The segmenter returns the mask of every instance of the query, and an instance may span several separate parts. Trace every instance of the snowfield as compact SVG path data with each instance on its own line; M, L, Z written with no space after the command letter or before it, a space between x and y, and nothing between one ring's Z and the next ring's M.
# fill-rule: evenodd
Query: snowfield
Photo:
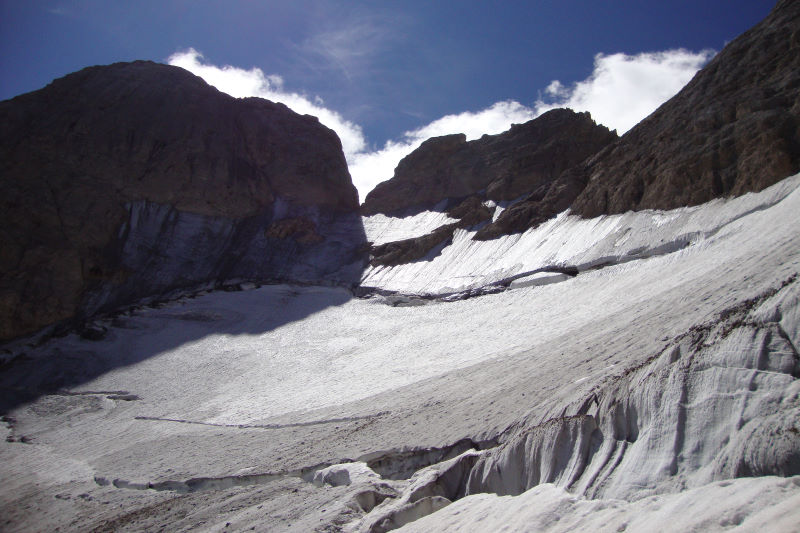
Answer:
M707 246L714 242L715 235L749 214L766 209L782 200L796 189L799 181L796 175L758 194L751 193L731 200L716 200L703 205L667 211L641 211L584 220L565 212L534 229L489 241L472 241L473 232L457 228L450 245L434 258L394 267L368 267L361 284L405 293L440 294L479 288L541 268L573 266L582 270L674 252L688 246ZM436 226L432 225L444 215L436 212L424 212L406 219L393 219L380 215L365 218L364 224L368 240L380 237L380 243L423 235L451 220L447 219ZM796 222L796 218L788 217L786 223ZM393 238L384 238L389 233Z
M10 531L75 530L86 531L198 530L315 531L729 531L796 531L800 518L800 261L800 178L797 174L760 193L667 212L643 212L581 220L566 213L527 233L484 242L471 241L471 233L460 229L438 256L407 265L366 269L362 284L388 291L359 297L342 288L278 285L200 293L97 320L95 341L75 333L34 346L8 346L15 359L0 376L7 413L0 450L0 528ZM450 220L433 212L400 219L378 215L364 220L367 239L381 243L421 235ZM489 287L483 295L459 300L451 295ZM569 275L547 270L555 267L572 269Z

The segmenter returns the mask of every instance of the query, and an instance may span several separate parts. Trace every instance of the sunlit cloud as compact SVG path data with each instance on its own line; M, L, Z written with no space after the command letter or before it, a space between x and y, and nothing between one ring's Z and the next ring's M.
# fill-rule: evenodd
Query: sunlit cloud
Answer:
M508 130L512 124L526 122L553 108L568 107L578 111L589 111L594 120L622 134L655 110L660 105L679 91L715 53L708 50L695 53L682 49L633 55L617 54L595 56L593 72L587 79L568 85L554 79L543 91L531 107L512 100L498 102L482 110L446 115L418 128L411 130L375 149L370 148L359 125L345 119L337 112L325 107L323 99L286 90L281 75L267 75L259 68L244 69L228 65L220 67L207 63L199 52L191 49L171 55L167 62L191 71L222 91L236 97L257 96L283 103L298 113L313 115L339 135L352 178L362 201L377 184L391 178L398 163L428 138L455 133L464 133L469 141L485 134L496 134ZM324 34L313 46L346 69L358 60L358 53L352 51L353 35Z
M537 114L558 107L568 107L577 111L589 111L596 121L623 134L651 113L688 83L697 71L713 57L715 51L705 50L696 53L682 49L630 55L620 53L608 55L600 54L595 56L593 72L589 78L567 87L557 80L552 81L544 90L544 98L540 98L535 104Z
M258 68L244 69L228 65L218 66L206 62L200 52L190 48L167 58L169 64L181 67L199 76L219 90L236 97L256 96L283 103L298 113L317 116L321 123L333 129L340 137L353 181L362 200L376 184L391 177L398 162L428 138L453 133L465 133L468 139L478 138L482 135L499 133L509 128L512 123L525 122L535 117L533 110L513 101L499 102L484 110L444 116L420 128L404 133L399 140L389 141L379 150L367 151L367 144L360 126L343 118L340 114L325 107L322 99L285 90L283 79L277 75L268 75Z
M515 101L499 102L481 111L447 115L411 132L406 132L400 140L390 141L379 151L355 154L350 163L350 171L362 197L377 184L392 177L394 169L401 159L416 148L427 138L454 133L465 133L468 140L478 138L483 134L497 134L509 129L512 124L526 122L551 109L565 107L578 111L589 111L595 121L623 134L674 95L713 57L715 51L707 50L696 53L682 49L632 55L618 54L595 56L593 72L588 78L568 86L555 79L544 89L544 97L537 100L531 108Z

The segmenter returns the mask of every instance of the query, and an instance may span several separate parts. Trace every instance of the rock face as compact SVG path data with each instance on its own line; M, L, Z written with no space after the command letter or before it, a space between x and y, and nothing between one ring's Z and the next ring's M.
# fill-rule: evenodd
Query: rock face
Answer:
M583 167L578 180L585 180L587 185L573 205L573 211L585 217L645 209L665 209L703 203L715 197L740 195L750 191L758 191L800 170L800 2L781 0L766 19L730 43L678 94Z
M527 194L543 197L562 173L616 139L616 133L594 123L588 113L578 113L565 109L555 109L522 125L513 125L508 132L467 142L464 134L451 135L429 139L400 162L392 179L380 184L367 195L361 214L407 214L432 208L444 202L450 205L448 216L460 221L442 227L427 235L384 244L371 248L371 264L390 266L432 258L436 249L449 242L456 228L467 229L491 220L494 209L482 204L486 200L497 202L514 200ZM507 230L495 224L483 226L476 238L492 238ZM575 196L568 196L564 210Z
M141 61L88 68L60 79L41 90L0 103L0 182L3 192L0 237L3 244L0 254L0 339L8 339L57 322L183 286L235 277L320 279L334 274L343 264L353 261L352 252L363 237L357 217L357 198L337 136L313 117L297 115L283 105L256 98L235 99L218 91L199 78L179 68ZM275 227L282 218L295 220Z
M667 209L703 203L712 199L759 191L800 170L800 3L781 1L766 19L728 45L677 95L619 139L584 115L557 109L505 133L466 143L463 134L430 139L400 162L392 179L383 183L368 195L361 213L405 214L432 208L442 200L459 200L478 193L480 198L501 201L517 200L491 222L478 227L473 239L482 241L528 230L568 209L586 218L646 209ZM430 250L431 243L440 244L452 231L422 236L413 248ZM409 248L408 241L394 247ZM376 260L383 250L373 250Z
M552 183L534 190L528 197L507 209L491 224L480 229L474 239L484 240L521 232L538 225L568 208L585 218L645 209L667 209L698 204L723 196L736 196L752 191L759 191L800 170L800 5L795 2L780 2L765 20L726 46L683 90L617 141L580 164L567 170Z
M508 132L467 142L464 134L451 135L429 139L399 163L392 179L380 184L368 194L361 211L367 216L378 213L393 214L428 209L445 199L457 201L480 192L485 199L497 201L512 200L553 181L565 170L575 165L616 139L615 133L594 123L588 113L578 113L564 109L556 109L522 125L514 125Z
M499 217L491 223L480 228L473 237L474 240L487 240L514 233L521 233L544 222L569 208L574 200L582 191L587 183L582 173L583 165L578 165L567 170L557 179L551 182L543 184L520 201L515 203L502 212Z

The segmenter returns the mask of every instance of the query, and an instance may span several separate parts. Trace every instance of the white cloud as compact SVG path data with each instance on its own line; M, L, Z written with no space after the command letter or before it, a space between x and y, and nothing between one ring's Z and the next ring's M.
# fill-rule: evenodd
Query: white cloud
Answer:
M190 47L188 50L174 54L166 60L169 64L181 67L203 78L206 82L220 90L235 97L256 96L285 104L297 113L317 116L321 123L334 130L341 140L346 157L350 158L353 154L361 152L365 149L366 143L361 127L343 118L340 114L325 107L319 97L310 98L300 94L284 90L282 77L275 75L265 75L261 69L254 67L249 70L227 65L221 67L206 63L201 53Z
M401 159L430 137L463 132L469 141L485 134L495 134L505 131L514 123L524 123L555 107L569 107L577 111L589 111L595 120L622 134L652 112L662 103L679 91L715 53L707 50L695 53L683 49L633 55L617 54L595 56L593 73L586 79L567 86L555 79L544 90L545 99L539 98L531 108L513 100L498 102L480 111L446 115L419 128L404 133L399 139L387 141L382 148L370 151L360 125L344 119L339 113L325 107L321 98L307 96L285 90L281 76L265 74L258 67L247 70L231 66L218 67L204 62L202 54L191 48L173 55L167 60L170 64L182 67L200 76L220 90L237 97L256 96L283 103L298 113L316 115L321 123L333 129L340 137L353 181L362 201L375 185L392 177L394 169ZM325 42L329 43L326 53L344 63L355 61L347 46L332 46L351 41L340 36L333 39L328 34Z
M696 53L682 49L628 55L620 53L608 55L600 54L595 55L593 74L588 78L567 87L556 79L544 90L550 101L539 99L534 106L538 114L557 107L568 107L578 111L589 111L595 120L622 134L631 128L686 85L698 70L713 57L714 51L706 50Z
M553 80L545 89L546 94L552 97L563 97L567 92L567 88L558 80Z
M515 123L524 123L553 108L568 107L578 111L589 111L594 120L622 134L651 113L660 105L679 91L714 54L710 49L695 53L681 49L653 53L596 55L592 74L587 79L568 86L555 79L543 90L549 101L538 99L532 108L515 101L499 102L481 111L447 115L415 130L404 133L401 140L387 142L383 149L373 152L356 154L350 161L350 171L363 199L375 185L392 177L394 169L401 159L420 145L426 138L455 133L465 133L468 140L479 138L483 134L501 133Z
M347 86L350 91L357 93L363 85L375 83L375 78L385 72L394 72L398 65L385 63L386 54L396 50L408 48L408 35L413 35L415 19L393 8L379 5L359 6L353 1L342 5L320 2L308 7L305 16L306 31L302 39L289 44L293 54L292 60L302 66L299 76L313 75L320 78L335 79L339 84Z
M404 133L400 140L387 142L381 150L367 151L367 144L360 126L344 119L340 114L327 108L319 97L310 97L284 90L283 79L277 75L267 75L260 69L255 67L248 70L228 65L219 67L205 62L201 53L192 48L174 54L166 60L169 64L181 67L199 76L218 89L235 97L256 96L283 103L298 113L317 116L321 123L336 131L342 141L344 151L354 183L362 200L375 185L392 177L394 169L399 161L428 138L453 133L466 133L469 139L479 138L483 133L494 134L508 129L512 123L522 123L535 117L533 110L513 101L499 102L484 110L444 116L418 129Z

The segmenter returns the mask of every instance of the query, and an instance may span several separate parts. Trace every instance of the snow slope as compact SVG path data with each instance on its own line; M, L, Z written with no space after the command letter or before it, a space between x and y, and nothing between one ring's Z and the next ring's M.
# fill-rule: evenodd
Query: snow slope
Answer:
M688 246L705 246L726 226L753 212L763 210L781 201L797 187L800 180L796 175L758 194L751 193L729 200L719 199L703 205L667 211L644 211L584 220L565 212L534 229L488 241L472 241L473 232L459 229L455 232L452 243L433 259L392 267L382 266L368 267L361 284L404 293L438 294L459 292L488 286L541 268L574 266L581 270L673 252ZM423 235L450 221L439 222L438 212L426 212L404 219L391 219L392 238L380 242ZM376 224L384 224L383 214L365 218L364 225L370 241Z
M435 211L424 211L415 215L406 217L395 217L379 214L363 218L364 228L367 240L375 245L422 236L441 226L459 221L449 218L445 212Z
M800 176L794 176L759 194L668 212L644 212L584 221L565 215L521 236L476 244L464 231L432 261L366 272L365 284L407 293L445 294L488 285L548 266L576 266L578 273L545 285L520 276L508 290L453 302L396 295L356 298L341 288L279 285L199 294L97 321L108 332L98 341L71 334L36 346L18 347L0 377L7 413L0 451L0 513L3 530L139 530L382 531L402 526L415 530L513 531L587 529L682 530L765 529L790 532L799 521L800 423L800 230ZM411 235L439 224L428 214L409 223L396 219L383 235Z

